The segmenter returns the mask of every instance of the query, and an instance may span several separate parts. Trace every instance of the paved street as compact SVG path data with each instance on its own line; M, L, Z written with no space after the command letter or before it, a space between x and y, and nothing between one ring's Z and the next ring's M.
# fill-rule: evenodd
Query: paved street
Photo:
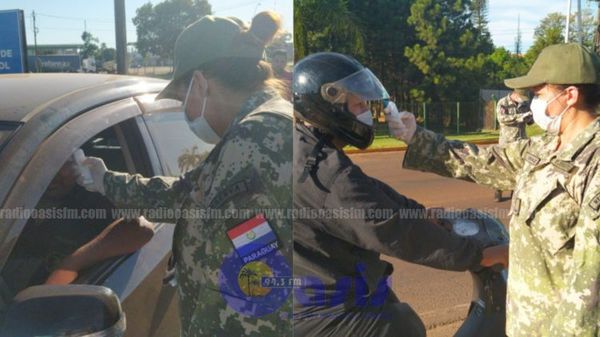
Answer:
M470 302L472 286L470 274L466 272L453 272L441 271L404 262L394 258L385 257L394 264L393 289L401 300L410 304L420 315L428 329L428 337L445 337L452 336L466 315ZM448 208L471 208L497 210L500 219L504 224L508 224L507 214L509 207L508 200L498 203L493 200L493 190L472 183L440 177L432 174L401 169L404 152L384 152L380 153L356 154L351 156L352 160L362 168L367 174L386 182L402 194L418 201L428 207L442 206Z

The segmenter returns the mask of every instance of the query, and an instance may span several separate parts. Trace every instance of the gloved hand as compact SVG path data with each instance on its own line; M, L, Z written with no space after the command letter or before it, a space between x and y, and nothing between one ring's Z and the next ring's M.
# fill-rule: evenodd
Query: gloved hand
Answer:
M108 171L106 166L101 158L93 157L87 157L79 164L75 163L74 167L77 178L77 183L83 187L87 190L91 192L98 192L103 195L105 194L104 185L104 181L103 183L105 173ZM86 176L83 171L87 169L92 177L91 181L86 181Z
M416 121L415 116L411 113L405 111L399 112L394 102L390 102L386 108L384 109L385 113L386 120L388 124L389 131L392 136L403 141L409 145L416 131Z

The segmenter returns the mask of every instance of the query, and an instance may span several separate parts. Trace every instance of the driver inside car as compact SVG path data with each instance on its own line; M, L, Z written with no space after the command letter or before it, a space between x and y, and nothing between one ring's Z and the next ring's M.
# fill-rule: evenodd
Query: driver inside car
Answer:
M49 185L36 207L37 215L30 218L24 228L2 272L4 295L8 292L14 295L28 286L42 284L67 284L76 280L80 272L106 259L134 252L139 249L153 237L153 225L142 217L129 220L114 218L112 213L113 205L99 193L89 192L77 184L72 160L67 160L60 169Z

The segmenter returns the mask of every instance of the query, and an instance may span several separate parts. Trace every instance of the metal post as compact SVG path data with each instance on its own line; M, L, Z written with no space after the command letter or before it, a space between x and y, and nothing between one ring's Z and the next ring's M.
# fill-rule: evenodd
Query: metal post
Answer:
M427 111L426 104L424 101L423 105L423 109L424 123L424 128L427 128L427 123L428 125L427 120L428 122L427 117Z
M582 19L581 4L581 0L577 0L577 18L578 32L578 36L579 44L582 45L583 45L583 36Z
M568 4L568 9L566 19L566 30L565 39L565 43L568 43L569 41L570 20L571 10L571 0L567 0Z
M36 23L36 16L35 11L32 11L33 26L34 40L34 55L36 56L38 55L37 46L37 35L38 31Z
M126 46L127 42L126 33L125 1L126 0L114 0L115 16L116 47L117 71L120 74L127 74L127 64L126 60L127 52Z
M456 131L457 135L460 134L460 102L457 102L456 105L456 118L457 122L456 127Z
M498 126L497 125L497 108L496 110L497 104L497 100L494 94L492 94L491 99L492 97L493 107L493 114L494 116L493 121L493 125L494 125L493 129L496 130Z

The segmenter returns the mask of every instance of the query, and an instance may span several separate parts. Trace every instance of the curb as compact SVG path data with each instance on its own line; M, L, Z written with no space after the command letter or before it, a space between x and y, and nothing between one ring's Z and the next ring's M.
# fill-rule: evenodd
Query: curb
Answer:
M347 154L366 154L371 153L390 152L405 151L408 147L405 145L396 147L380 148L376 148L370 149L368 148L364 150L357 149L353 149L343 150ZM484 145L496 144L499 142L496 140L477 140L468 142L469 144Z

